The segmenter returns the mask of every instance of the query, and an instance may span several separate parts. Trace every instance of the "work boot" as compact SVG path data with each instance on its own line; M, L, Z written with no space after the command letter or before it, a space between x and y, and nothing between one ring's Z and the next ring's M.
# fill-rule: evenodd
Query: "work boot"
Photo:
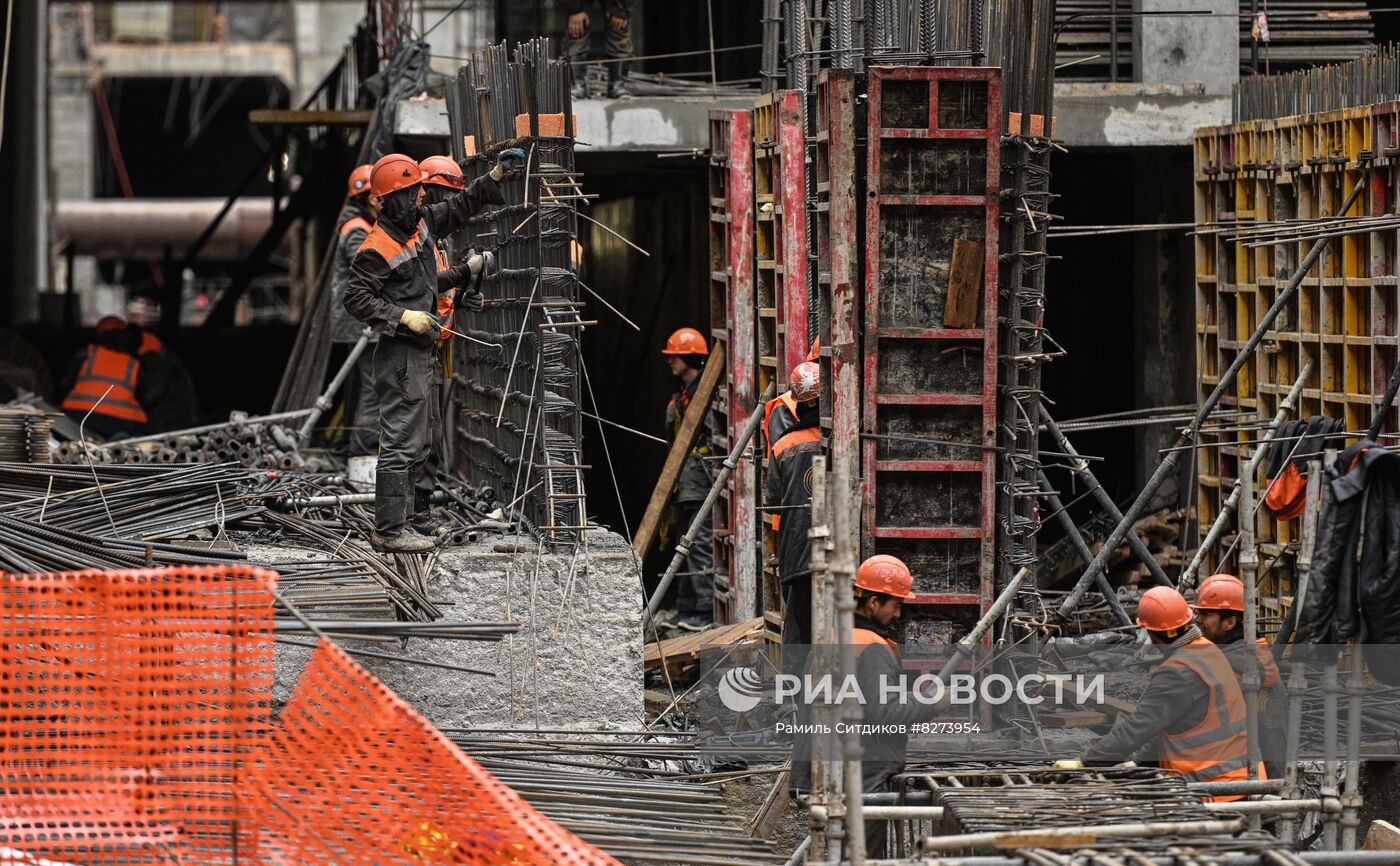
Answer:
M627 86L626 78L616 77L609 80L607 95L609 99L627 99L631 97L631 93Z
M586 99L588 95L586 84L582 77L579 76L574 78L571 87L571 96L573 100L579 100Z
M433 508L430 501L430 493L415 488L414 499L414 511L409 523L413 529L424 536L437 541L439 537L446 534L453 526L452 522L443 515L440 511Z
M409 472L380 470L376 474L375 505L375 529L371 534L371 543L376 550L392 553L423 553L431 550L436 546L432 540L421 535L408 525L412 500L412 477Z

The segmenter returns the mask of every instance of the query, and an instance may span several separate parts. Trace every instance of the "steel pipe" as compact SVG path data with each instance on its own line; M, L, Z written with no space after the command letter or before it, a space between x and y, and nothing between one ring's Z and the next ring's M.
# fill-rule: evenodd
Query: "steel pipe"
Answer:
M169 253L179 257L191 246L224 206L225 199L113 199L59 200L55 207L55 232L60 242L70 244L74 253L106 259L162 259ZM231 210L200 253L203 260L240 261L248 257L271 225L274 206L271 198L245 199L234 202ZM282 253L288 250L291 242L285 237L279 246Z
M1226 820L1198 820L1132 823L1117 825L1094 824L1063 827L1050 827L1010 831L996 831L925 837L918 844L924 854L964 849L1073 848L1094 847L1113 839L1149 838L1168 836L1215 835L1235 835L1245 830L1245 818Z

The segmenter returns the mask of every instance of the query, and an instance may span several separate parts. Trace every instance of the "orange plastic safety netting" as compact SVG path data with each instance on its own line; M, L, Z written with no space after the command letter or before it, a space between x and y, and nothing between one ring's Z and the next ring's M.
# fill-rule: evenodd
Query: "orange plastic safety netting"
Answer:
M319 644L275 727L271 726L274 572L250 567L178 567L170 569L0 576L0 866L175 863L304 864L460 863L535 866L617 866L617 861L561 828L484 770L380 682L327 641Z
M518 864L528 866L619 866L618 861L574 836L537 811L458 748L411 707L332 644L323 640L317 647L250 778L252 788L239 847L263 863L335 863L341 866L379 866L386 863Z
M267 729L271 700L274 572L257 568L179 567L170 569L0 576L0 863L157 863L223 859L232 845L240 772Z

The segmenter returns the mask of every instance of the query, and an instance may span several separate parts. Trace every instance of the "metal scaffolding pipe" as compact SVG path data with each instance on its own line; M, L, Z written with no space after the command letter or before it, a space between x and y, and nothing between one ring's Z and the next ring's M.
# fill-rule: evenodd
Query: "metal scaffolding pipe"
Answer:
M924 837L920 842L920 850L925 853L970 849L990 848L1003 849L1036 848L1093 847L1113 839L1150 838L1164 836L1233 835L1245 830L1245 818L1225 820L1195 820L1127 823L1119 825L1093 824L1062 827L1049 827L1009 831L995 831Z
M867 805L863 803L863 811L862 816L864 820L941 820L944 814L944 806L874 805ZM809 809L813 821L820 826L825 826L828 819L829 810L825 806L811 805Z
M1342 852L1308 851L1290 852L1288 858L1296 858L1311 866L1400 866L1400 851L1364 851ZM938 859L939 866L1026 866L1027 861L1019 857L989 855L959 857L942 857ZM1271 866L1278 861L1266 854L1254 853L1212 853L1209 861L1216 866ZM1133 862L1142 866L1179 866L1182 862L1181 854L1133 857ZM869 860L866 866L907 866L909 860Z
M1205 556L1223 534L1240 501L1240 478L1236 480L1228 497L1222 505L1215 520L1187 566L1180 573L1177 586L1178 590L1183 592L1197 583L1196 577L1197 571L1203 564ZM1277 433L1287 415L1295 410L1306 380L1310 377L1315 363L1309 359L1285 398L1280 404L1276 413L1258 444L1259 448L1251 457L1241 476L1255 471L1267 454L1267 445Z
M116 199L60 200L55 205L54 229L58 242L70 244L75 254L108 259L163 259L168 252L180 258L225 205L225 198L203 199ZM199 254L203 260L240 261L251 254L271 225L274 207L272 198L239 199ZM279 249L285 253L289 248L289 240L284 237Z
M1300 263L1289 282L1277 295L1272 305L1261 318L1255 330L1242 346L1212 392L1203 402L1194 420L1178 435L1176 446L1194 442L1203 424L1210 416L1268 331L1272 329L1277 318L1292 301L1300 285L1327 245L1327 239L1318 239ZM1168 452L1106 541L1101 549L1057 611L1061 618L1067 619L1074 611L1093 580L1094 573L1105 568L1112 553L1122 541L1165 481L1175 470L1181 452L1178 447ZM1369 171L1364 171L1354 187L1338 210L1339 215L1348 212L1366 186L1370 176Z
M1307 812L1322 812L1327 808L1324 799L1282 799L1226 802L1212 802L1203 804L1205 808L1211 811L1234 813L1249 816L1295 815Z
M1029 567L1022 567L1002 591L988 610L966 636L957 642L954 653L940 671L939 678L946 681L969 654L987 631L1006 610L1013 600L1022 583L1031 573Z

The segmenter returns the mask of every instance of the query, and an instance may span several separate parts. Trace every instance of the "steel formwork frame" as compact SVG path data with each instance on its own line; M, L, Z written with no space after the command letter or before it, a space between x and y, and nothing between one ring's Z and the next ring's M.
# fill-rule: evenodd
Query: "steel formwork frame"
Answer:
M862 428L862 555L885 552L904 557L917 576L906 643L961 636L990 604L994 580L996 465L991 448L996 436L998 261L1001 115L999 70L986 68L872 67L868 71ZM946 327L957 244L981 244L980 274L958 273L959 294L968 290L968 279L980 278L975 327Z
M711 331L714 340L725 343L728 370L726 399L717 402L726 453L736 439L754 407L756 371L755 355L753 249L753 158L751 113L743 110L711 110L710 119L709 219ZM715 613L717 622L732 622L752 617L757 611L758 578L761 552L758 519L757 467L752 459L739 461L716 511L715 542Z

